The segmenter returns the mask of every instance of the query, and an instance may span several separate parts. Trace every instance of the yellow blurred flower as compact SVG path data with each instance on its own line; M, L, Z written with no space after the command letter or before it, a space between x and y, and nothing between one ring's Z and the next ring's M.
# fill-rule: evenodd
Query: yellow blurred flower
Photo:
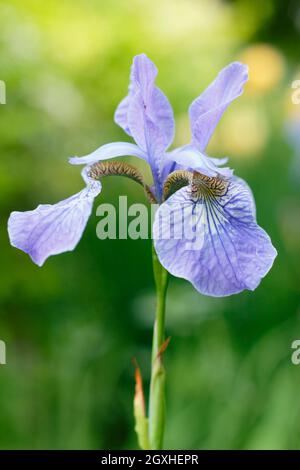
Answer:
M220 126L212 140L209 152L212 155L217 153L226 156L240 158L247 158L256 159L261 153L264 148L269 136L269 127L268 122L263 111L256 106L248 105L244 105L241 107L235 108L233 112L226 114L220 124Z
M242 52L239 58L242 62L246 63L249 67L249 81L247 87L247 91L252 91L263 94L275 88L283 77L285 70L285 66L283 58L279 51L273 47L267 44L256 44L249 47Z

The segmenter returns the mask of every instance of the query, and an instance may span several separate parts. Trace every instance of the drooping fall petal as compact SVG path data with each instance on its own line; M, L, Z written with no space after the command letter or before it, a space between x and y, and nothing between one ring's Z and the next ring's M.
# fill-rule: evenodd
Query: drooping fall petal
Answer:
M213 296L225 296L240 292L246 289L253 290L257 287L272 265L277 253L268 235L256 222L253 196L246 183L239 179L222 180L204 177L203 183L196 200L189 187L184 187L175 193L160 206L156 214L153 230L153 235L156 251L161 263L171 274L189 280L200 293Z
M80 240L91 213L94 199L101 190L101 184L97 181L92 181L88 186L78 193L54 205L47 204L39 205L35 210L23 212L12 212L9 218L8 225L8 231L11 245L26 252L38 266L42 266L49 256L73 250Z

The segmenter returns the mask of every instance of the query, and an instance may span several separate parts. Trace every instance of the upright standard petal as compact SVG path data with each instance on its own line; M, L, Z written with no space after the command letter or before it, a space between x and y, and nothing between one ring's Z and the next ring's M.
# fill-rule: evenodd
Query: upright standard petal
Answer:
M254 290L271 267L277 253L265 231L257 225L253 205L253 196L247 185L242 180L233 178L227 181L219 178L211 178L200 175L198 182L197 196L189 187L184 187L171 196L157 211L153 228L153 236L156 250L161 263L171 274L189 280L200 293L213 296L225 296L237 293L246 289Z
M22 250L30 255L32 259L38 266L42 266L49 256L73 250L78 243L86 226L89 217L91 213L94 199L101 190L101 184L97 181L90 181L85 189L63 201L53 205L39 205L35 210L24 212L12 212L9 218L8 225L8 231L11 245Z
M130 73L130 80L128 94L120 103L116 109L114 117L115 121L128 135L132 136L128 123L128 110L131 98L140 90L141 90L147 101L154 86L155 79L158 73L157 69L153 62L149 60L145 54L141 54L134 57Z
M136 145L131 143L125 142L115 142L113 143L105 144L97 149L93 152L85 156L79 157L71 157L68 162L74 165L90 165L99 161L125 156L134 156L142 159L147 161L147 154Z
M114 115L114 119L115 123L121 127L130 137L132 135L128 126L127 113L128 115L128 108L132 94L132 87L129 87L128 95L120 102L116 110Z
M131 136L135 138L134 133L137 137L137 141L143 140L141 146L146 151L146 138L135 131L128 122L128 117L129 109L133 99L136 95L140 96L139 105L141 108L142 114L146 114L157 126L160 130L163 137L165 149L172 143L174 136L174 118L172 108L168 100L161 90L155 86L155 80L158 73L157 69L153 62L144 54L140 54L134 58L131 69L129 90L127 95L121 102L117 108L115 114L115 122L127 132ZM142 135L146 132L143 130ZM134 119L131 116L131 121Z
M173 141L174 133L174 121L173 112L169 102L165 95L155 85L155 79L157 75L157 69L144 53L134 58L131 72L129 92L126 98L122 100L115 113L115 120L128 134L132 136L138 145L147 155L148 161L152 169L156 186L160 180L161 162L164 152Z
M198 98L194 100L189 109L192 134L192 142L200 151L204 151L222 115L230 103L235 99L242 94L244 85L248 78L248 70L247 66L238 62L234 62L222 70L216 78L202 94Z

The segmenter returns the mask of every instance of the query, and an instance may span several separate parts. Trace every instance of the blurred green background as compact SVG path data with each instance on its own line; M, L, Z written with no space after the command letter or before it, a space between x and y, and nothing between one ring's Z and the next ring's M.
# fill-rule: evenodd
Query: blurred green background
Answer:
M10 211L34 209L39 203L54 203L80 190L82 186L79 168L70 166L66 159L71 155L83 155L110 141L128 139L113 121L114 110L126 93L130 64L135 53L146 52L159 68L158 84L169 97L176 115L176 145L187 143L189 136L187 109L189 104L210 82L222 67L234 60L242 60L250 65L250 81L243 96L227 110L209 147L212 156L229 155L231 167L252 186L257 203L258 221L269 233L279 253L273 268L257 290L221 300L201 296L184 280L171 279L168 298L167 333L172 339L165 358L167 373L167 409L166 448L275 449L300 448L300 368L291 363L291 342L300 337L300 105L291 104L292 81L300 78L299 38L300 30L300 9L297 1L145 0L61 0L35 1L1 0L0 5L0 78L7 83L7 104L0 107L0 233L1 255L0 288L0 338L7 343L7 365L0 367L0 448L61 449L137 448L132 415L134 382L131 358L137 357L148 386L154 299L150 241L101 241L97 239L95 209L102 201L117 204L119 195L126 194L131 202L144 202L141 188L121 178L104 181L102 194L97 200L87 229L75 252L50 258L42 269L35 266L27 255L9 246L6 224Z

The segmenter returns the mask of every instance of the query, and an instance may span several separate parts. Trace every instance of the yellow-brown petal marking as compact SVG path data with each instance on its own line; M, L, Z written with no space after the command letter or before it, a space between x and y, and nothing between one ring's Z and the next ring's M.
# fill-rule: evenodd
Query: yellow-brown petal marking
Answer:
M198 172L193 172L193 175L191 185L191 197L196 200L200 198L215 197L220 197L226 195L228 188L229 182L225 179L219 176L214 177L210 177Z
M210 177L198 172L192 172L185 170L178 170L171 173L165 181L164 186L163 195L165 200L178 190L185 186L190 186L190 192L192 199L197 200L202 197L206 198L209 197L220 197L226 194L228 187L228 181L222 177L218 176L214 177Z
M164 183L163 192L163 198L165 201L169 197L174 193L183 187L189 185L192 181L193 176L192 172L184 170L178 170L173 172L166 178L166 179Z
M97 180L100 178L107 176L122 176L127 177L133 180L139 184L144 188L146 195L150 203L156 203L156 199L150 188L144 181L142 174L133 166L124 162L118 161L107 161L93 164L89 169L88 174L90 178Z

